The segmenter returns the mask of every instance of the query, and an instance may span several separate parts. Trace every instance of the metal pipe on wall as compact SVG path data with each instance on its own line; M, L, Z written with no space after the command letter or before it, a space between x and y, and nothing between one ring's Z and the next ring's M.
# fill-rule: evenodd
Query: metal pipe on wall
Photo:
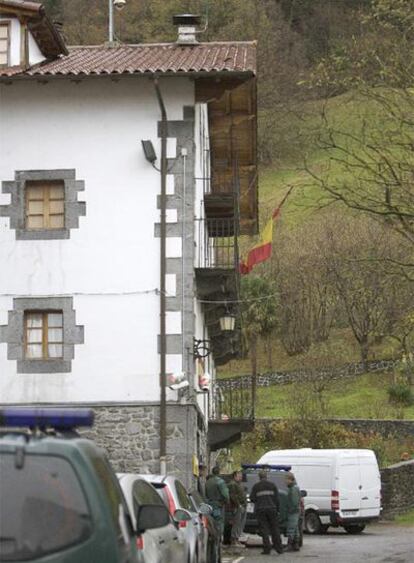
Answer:
M114 15L113 4L113 0L108 0L109 15L108 20L108 39L109 43L113 43L114 37Z
M183 167L183 185L182 208L182 245L181 276L182 296L181 294L182 304L181 308L182 320L182 370L183 372L187 372L188 363L186 354L185 343L185 331L186 327L185 322L185 250L185 228L186 224L185 220L186 208L186 165L187 153L186 149L182 149ZM189 373L187 373L187 377L189 380Z
M161 181L160 208L160 474L167 474L167 433L166 390L166 274L166 186L167 164L167 114L159 85L158 78L154 78L154 84L161 115L160 133L161 139L161 165L160 169Z

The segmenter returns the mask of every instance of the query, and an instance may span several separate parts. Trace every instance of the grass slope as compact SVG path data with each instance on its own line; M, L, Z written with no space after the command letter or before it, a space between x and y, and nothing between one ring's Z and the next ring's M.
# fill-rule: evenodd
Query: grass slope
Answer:
M414 406L397 409L388 403L387 388L393 379L390 374L377 374L368 374L331 383L325 397L328 405L326 416L336 418L367 418L390 419L403 417L407 419L414 419ZM279 385L258 389L256 414L257 418L266 417L286 417L294 414L295 394L300 393L308 393L307 386L287 385Z

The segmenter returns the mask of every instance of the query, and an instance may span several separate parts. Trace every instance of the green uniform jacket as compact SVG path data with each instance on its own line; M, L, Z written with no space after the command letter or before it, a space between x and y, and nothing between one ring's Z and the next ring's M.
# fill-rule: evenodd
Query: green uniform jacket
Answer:
M228 502L229 498L229 491L227 486L225 482L222 478L212 475L214 476L209 477L206 483L206 496L208 501L214 505L219 506L223 506L225 502Z
M290 514L299 513L300 508L300 504L301 494L299 487L295 484L288 486L287 505L287 513Z
M243 486L238 481L232 480L228 485L230 500L231 503L234 507L245 506L247 505L247 500L246 493Z

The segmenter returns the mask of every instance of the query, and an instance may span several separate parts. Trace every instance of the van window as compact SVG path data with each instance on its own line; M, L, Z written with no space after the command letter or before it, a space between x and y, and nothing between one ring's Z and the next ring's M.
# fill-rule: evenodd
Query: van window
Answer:
M49 455L25 454L23 467L15 468L15 455L11 453L0 456L0 487L2 499L0 505L0 561L30 561L67 548L86 540L92 534L92 524L91 515L79 480L71 464L63 458Z

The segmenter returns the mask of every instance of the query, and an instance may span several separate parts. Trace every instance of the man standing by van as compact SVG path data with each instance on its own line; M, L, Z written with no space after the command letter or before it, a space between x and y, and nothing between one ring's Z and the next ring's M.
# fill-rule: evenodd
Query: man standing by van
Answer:
M228 485L230 500L230 505L233 511L233 520L231 532L231 544L237 547L243 547L245 546L238 541L243 532L246 519L247 496L243 486L241 483L242 479L242 472L237 470L232 473L232 478Z
M206 485L206 492L207 502L212 506L213 510L212 515L215 521L217 531L221 539L223 534L224 526L224 506L229 500L229 493L228 488L224 480L219 476L220 468L216 465L212 470L212 475L209 476Z
M299 523L300 505L301 493L299 487L297 486L294 474L289 472L286 476L286 482L288 490L287 501L287 530L288 542L287 551L299 551L299 529L298 527Z
M273 547L280 555L283 551L280 535L279 526L279 494L276 485L271 482L267 479L267 472L262 469L259 473L259 482L254 485L250 494L250 500L255 504L255 511L258 522L260 533L263 539L263 544L264 548L262 554L271 554L271 545L269 536L271 536Z

